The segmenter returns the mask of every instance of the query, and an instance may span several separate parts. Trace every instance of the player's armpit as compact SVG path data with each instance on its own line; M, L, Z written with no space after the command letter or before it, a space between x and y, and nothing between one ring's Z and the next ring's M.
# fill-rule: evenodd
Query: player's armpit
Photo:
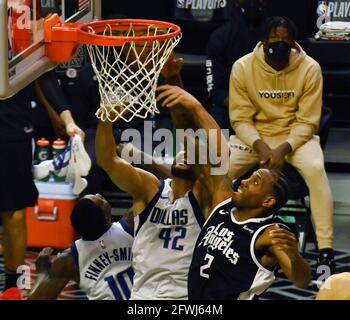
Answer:
M122 190L128 193L135 199L141 199L148 203L154 196L157 193L160 186L160 182L158 178L151 173L139 168L134 167L126 161L118 157L115 157L110 164L110 167L103 167L113 182Z
M53 262L50 269L47 274L42 274L42 276L38 278L36 283L34 287L28 297L28 300L52 300L57 299L61 292L69 281L72 280L79 282L79 272L78 268L73 259L69 249L68 249L57 257Z
M148 154L140 150L131 143L125 144L121 143L117 145L117 153L119 157L123 158L123 154L131 157L136 160L140 163L131 163L134 165L147 171L152 173L161 179L166 179L172 177L171 170L171 165L166 165L162 163L157 162L155 158Z
M193 193L200 204L205 218L207 219L211 212L214 207L223 201L231 197L232 195L232 189L230 185L229 180L226 176L219 176L211 175L208 171L210 168L210 166L204 165L197 165L202 168L203 172L200 172L197 176L197 181L193 189Z

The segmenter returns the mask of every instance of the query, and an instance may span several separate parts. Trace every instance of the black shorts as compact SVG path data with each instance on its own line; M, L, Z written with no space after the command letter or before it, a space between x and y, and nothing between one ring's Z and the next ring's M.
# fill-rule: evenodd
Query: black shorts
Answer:
M31 138L23 141L6 141L0 140L0 212L17 210L25 208L29 206L34 206L38 197L38 193L33 178L32 153L32 145Z

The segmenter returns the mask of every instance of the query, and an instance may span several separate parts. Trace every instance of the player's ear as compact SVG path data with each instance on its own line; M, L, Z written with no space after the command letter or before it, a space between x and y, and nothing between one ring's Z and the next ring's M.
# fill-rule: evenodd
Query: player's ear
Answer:
M262 204L263 207L268 208L272 208L276 203L276 198L273 196L269 196L265 198Z

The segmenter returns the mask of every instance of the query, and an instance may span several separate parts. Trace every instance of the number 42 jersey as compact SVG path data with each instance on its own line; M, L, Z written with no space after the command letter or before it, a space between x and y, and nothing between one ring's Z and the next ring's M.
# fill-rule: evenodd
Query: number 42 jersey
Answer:
M171 179L162 181L158 192L141 214L135 217L135 238L133 248L133 265L135 273L134 284L131 295L131 299L188 299L187 282L188 273L195 244L204 221L204 217L194 196L192 191L187 192L184 196L173 201L173 191L171 187Z

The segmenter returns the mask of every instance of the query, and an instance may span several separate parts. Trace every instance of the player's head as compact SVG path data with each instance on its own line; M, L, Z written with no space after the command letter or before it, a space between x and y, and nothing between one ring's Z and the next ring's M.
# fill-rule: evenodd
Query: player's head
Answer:
M94 195L90 194L80 199L75 206L72 212L71 217L71 222L73 227L78 234L85 240L90 240L90 241L98 239L100 237L107 231L111 224L111 207L107 201L99 194Z
M256 209L261 208L263 213L267 212L272 213L276 212L287 202L289 194L288 180L281 172L267 169L259 169L252 174L248 179L241 180L240 184L237 185L232 197L233 200L238 208L251 209Z
M257 24L261 22L265 16L267 0L234 0L235 5L239 8L240 8L243 14L246 21L250 24Z
M297 33L297 29L293 21L286 17L274 16L267 19L264 29L263 33L262 42L264 47L265 57L266 62L273 67L277 71L283 70L288 64L291 51L295 46L295 42Z
M187 156L186 147L185 150L182 150L177 154L171 167L171 172L173 176L187 180L194 180L195 178L194 165L187 162Z

